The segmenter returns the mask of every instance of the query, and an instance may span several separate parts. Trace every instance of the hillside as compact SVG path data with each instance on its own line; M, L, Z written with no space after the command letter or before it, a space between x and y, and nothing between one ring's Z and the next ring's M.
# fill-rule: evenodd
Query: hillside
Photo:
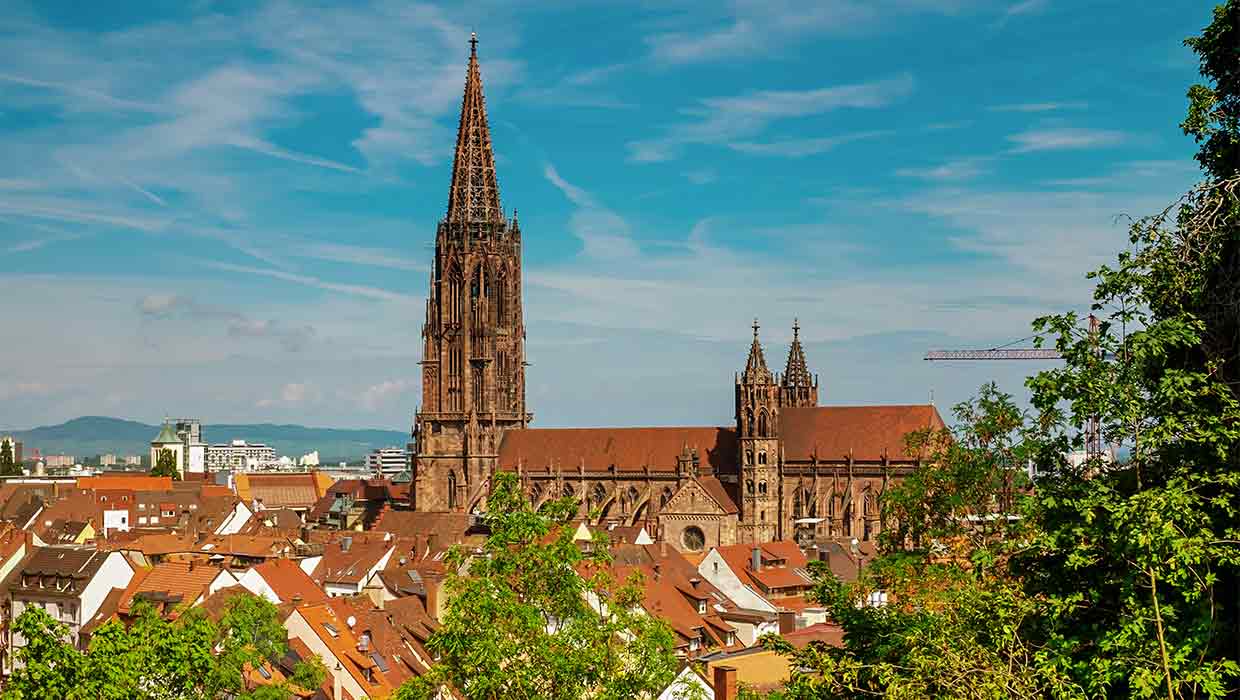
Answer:
M270 424L203 424L203 439L211 444L238 439L271 445L278 454L294 457L318 449L322 462L357 461L374 448L405 445L409 440L408 434L402 431L371 429L339 429ZM37 427L29 430L0 429L1 435L12 435L24 444L27 458L36 447L44 454L71 454L81 458L110 453L118 455L147 453L150 441L159 433L159 426L133 421L101 416L88 416L74 419L58 425Z

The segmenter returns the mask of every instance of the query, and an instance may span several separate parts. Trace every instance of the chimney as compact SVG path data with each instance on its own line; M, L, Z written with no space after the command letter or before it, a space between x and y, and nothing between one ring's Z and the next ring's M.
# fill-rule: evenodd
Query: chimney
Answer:
M352 542L352 536L346 536L342 538L340 543L341 551L346 552L350 550Z
M790 634L796 630L796 613L791 610L779 610L777 614L778 618L779 634L784 635Z
M756 572L761 571L761 549L757 546L752 547L751 562L751 570Z
M341 677L343 670L341 665L338 660L337 666L333 675L333 700L344 700Z
M294 607L299 607L302 601L302 596L299 594L294 594L291 599L291 601Z
M363 632L360 636L357 646L358 651L364 653L369 651L370 637L369 632Z
M738 689L735 668L726 666L716 666L714 669L714 696L715 700L738 700Z

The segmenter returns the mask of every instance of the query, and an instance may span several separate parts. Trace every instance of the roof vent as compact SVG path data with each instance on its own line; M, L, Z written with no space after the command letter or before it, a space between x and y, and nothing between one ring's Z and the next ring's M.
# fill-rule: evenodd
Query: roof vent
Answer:
M351 629L356 623L356 618L353 616L349 616L346 620L346 625Z
M370 642L370 635L368 631L360 635L357 647L359 652L366 652L369 650Z
M352 542L352 536L346 536L342 538L340 543L341 551L347 552L350 550Z

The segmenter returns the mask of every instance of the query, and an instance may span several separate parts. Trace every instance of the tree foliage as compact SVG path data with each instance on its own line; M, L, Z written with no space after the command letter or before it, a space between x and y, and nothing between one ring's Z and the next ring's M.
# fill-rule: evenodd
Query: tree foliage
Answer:
M1020 495L1027 485L1026 464L1031 452L1024 417L1011 398L992 383L983 386L975 399L958 404L954 409L958 428L926 429L906 436L908 454L918 454L927 466L914 472L883 496L884 529L880 539L887 549L924 549L932 542L962 537L979 538L979 543L1004 533L1010 526L1007 516L1015 514Z
M977 414L960 416L964 429L954 435L915 437L932 454L932 465L895 490L888 516L898 519L886 553L856 585L844 586L820 568L816 593L846 630L845 649L790 650L798 669L788 687L794 697L1061 697L1216 698L1240 693L1240 368L1240 0L1230 0L1216 9L1209 27L1186 43L1198 53L1206 83L1189 89L1190 107L1182 128L1197 140L1206 180L1164 211L1132 222L1129 249L1092 274L1097 330L1073 313L1040 318L1034 328L1063 354L1064 364L1029 378L1035 414L1024 429L982 391ZM992 468L1019 458L1032 459L1040 475L1030 498L1016 500L1025 524L1001 538L962 538L960 515L984 506L987 487L1001 494ZM1097 419L1105 441L1126 453L1119 461L1100 455L1078 465L1064 456L1087 447L1080 426ZM994 417L1022 440L1009 449L1001 442L978 440ZM878 609L856 606L873 589L886 590L894 604ZM930 547L953 539L964 544L959 550Z
M432 635L426 646L440 658L427 676L408 682L396 696L402 700L433 697L439 687L448 685L470 699L542 698L549 700L615 700L653 696L671 684L678 670L672 633L665 623L640 612L641 587L639 578L617 583L608 574L608 551L603 538L584 551L573 540L577 503L571 498L554 501L535 511L522 495L516 474L496 474L485 517L491 531L479 553L456 549L448 559L452 572L446 583L448 605L442 627Z
M11 476L22 474L21 466L15 462L14 449L13 443L9 440L0 441L0 476Z
M38 606L27 607L14 622L14 629L27 643L16 651L17 666L0 696L4 700L42 700L49 697L67 700L284 700L297 688L318 688L327 674L317 657L300 663L292 681L259 686L248 681L245 675L264 664L277 662L287 651L286 633L272 604L253 595L233 596L219 622L212 621L200 608L188 608L174 621L168 622L146 603L136 606L134 620L127 626L114 619L96 629L85 652L78 651L68 638L67 629Z
M175 480L180 480L181 476L180 472L177 467L176 455L171 449L164 448L159 451L156 465L154 467L151 472L151 476L168 476Z

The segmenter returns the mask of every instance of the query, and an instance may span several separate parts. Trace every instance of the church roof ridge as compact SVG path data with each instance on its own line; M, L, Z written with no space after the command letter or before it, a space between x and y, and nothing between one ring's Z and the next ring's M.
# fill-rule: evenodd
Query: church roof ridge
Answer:
M477 57L477 37L474 33L470 38L471 49L468 63L452 172L452 178L447 211L445 219L451 223L503 223L503 218L479 65Z

